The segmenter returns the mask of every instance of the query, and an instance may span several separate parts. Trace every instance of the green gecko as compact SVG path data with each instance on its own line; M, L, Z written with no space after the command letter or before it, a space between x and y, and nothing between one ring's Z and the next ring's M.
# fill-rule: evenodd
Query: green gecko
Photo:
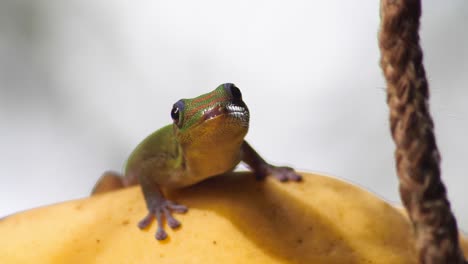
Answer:
M181 99L174 104L171 113L173 124L168 125L152 133L137 146L128 159L124 176L111 172L105 173L96 184L92 193L97 193L108 182L113 182L120 187L130 186L140 183L149 213L137 224L140 229L146 228L156 217L158 225L155 236L157 240L163 240L168 236L162 224L164 217L170 227L174 229L180 226L180 222L172 216L172 212L181 213L187 212L188 208L167 199L161 189L173 189L192 185L205 179L231 171L242 161L252 170L257 179L262 179L268 175L272 175L281 181L300 181L302 177L289 167L277 167L266 162L244 139L249 127L249 110L243 101L241 92L234 84L226 83L219 86L213 91L192 99Z

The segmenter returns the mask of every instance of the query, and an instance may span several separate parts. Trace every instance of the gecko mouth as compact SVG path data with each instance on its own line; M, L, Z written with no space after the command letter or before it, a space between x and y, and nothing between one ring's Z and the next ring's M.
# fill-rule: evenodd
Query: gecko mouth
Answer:
M249 114L248 109L244 106L232 104L227 104L229 105L221 106L216 106L212 108L205 111L204 114L204 118L205 120L209 120L215 118L219 116L226 115L232 118L233 119L242 121L248 123L249 118Z

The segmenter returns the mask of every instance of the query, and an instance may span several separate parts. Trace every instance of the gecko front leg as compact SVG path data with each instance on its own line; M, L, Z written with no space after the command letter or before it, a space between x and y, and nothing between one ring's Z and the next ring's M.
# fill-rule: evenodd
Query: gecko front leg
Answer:
M255 175L257 179L264 179L267 175L271 175L279 180L283 182L291 180L292 181L299 181L303 178L298 174L292 168L284 166L275 166L268 163L245 141L244 141L241 147L242 161L248 165Z
M155 235L157 240L163 240L167 238L167 234L164 228L163 224L164 218L170 227L174 229L180 226L180 222L172 216L172 212L181 213L185 213L189 210L186 206L178 204L165 198L158 184L157 184L149 177L142 175L140 179L141 186L148 210L148 214L138 223L138 227L142 229L146 228L153 220L155 217L158 225Z

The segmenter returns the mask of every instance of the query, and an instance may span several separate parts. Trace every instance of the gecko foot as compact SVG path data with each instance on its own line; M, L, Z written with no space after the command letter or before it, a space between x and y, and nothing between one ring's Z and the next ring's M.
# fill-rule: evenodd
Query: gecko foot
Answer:
M288 167L281 167L271 166L270 169L269 174L273 176L282 182L289 181L301 181L302 177L293 170L295 169Z
M284 166L280 167L275 166L268 164L259 172L261 173L257 173L257 179L262 179L268 175L270 175L282 182L291 181L301 181L302 177L298 174L297 174L293 168Z
M167 221L168 225L173 229L177 228L182 224L172 216L172 212L181 213L185 213L189 210L186 206L177 204L171 201L163 199L165 200L160 201L149 208L149 212L147 216L145 216L138 224L138 228L142 229L146 228L153 220L155 217L157 221L158 227L155 236L157 240L163 240L167 238L167 234L163 226L163 217Z

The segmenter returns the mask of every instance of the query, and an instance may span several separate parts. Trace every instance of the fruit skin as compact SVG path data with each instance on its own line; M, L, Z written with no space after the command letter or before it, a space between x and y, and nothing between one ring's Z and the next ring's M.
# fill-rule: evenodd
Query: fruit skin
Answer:
M147 230L141 231L136 226L138 221L146 212L144 201L138 186L91 197L30 210L10 216L0 221L0 261L4 263L231 263L417 263L410 224L402 211L363 189L335 178L302 172L304 179L303 183L281 183L269 178L264 181L256 181L251 173L233 173L228 175L213 178L196 185L170 194L172 198L191 207L186 215L176 215L183 225L179 230L168 230L170 238L160 243L154 239L155 225L151 225ZM468 243L462 238L465 255L468 255Z

